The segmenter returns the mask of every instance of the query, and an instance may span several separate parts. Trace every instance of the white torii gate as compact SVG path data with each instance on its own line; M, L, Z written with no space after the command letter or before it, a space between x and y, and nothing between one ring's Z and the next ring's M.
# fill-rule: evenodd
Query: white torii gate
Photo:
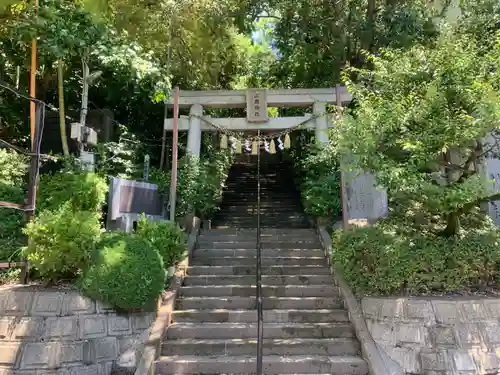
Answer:
M328 143L328 128L335 125L328 121L326 104L337 104L337 93L342 106L347 105L353 98L344 86L338 86L334 88L306 89L259 89L237 90L201 91L180 91L179 108L190 108L190 116L180 116L178 127L179 131L188 131L187 149L193 155L199 157L201 145L202 131L217 131L216 127L222 128L230 131L278 131L288 129L310 120L303 127L314 129L316 138L319 142L324 144ZM385 190L376 189L374 178L371 174L365 173L352 174L348 172L345 183L345 197L348 209L347 219L372 219L387 215L387 196ZM203 116L203 108L247 108L247 118L213 118L209 116ZM313 114L303 116L272 118L268 118L267 107L287 108L296 107L301 108L313 106ZM173 119L164 118L164 127L166 131L172 131L173 125ZM174 104L170 101L165 104L170 107ZM212 128L208 123L216 125Z

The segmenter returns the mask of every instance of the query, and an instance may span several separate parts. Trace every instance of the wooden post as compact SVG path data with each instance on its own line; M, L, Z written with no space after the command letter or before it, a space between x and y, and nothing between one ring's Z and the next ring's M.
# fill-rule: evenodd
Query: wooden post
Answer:
M339 160L340 178L340 187L342 211L342 217L343 229L346 229L348 225L348 210L347 193L346 189L344 172L342 171L341 160ZM336 102L337 112L340 118L342 111L342 104L340 92L340 84L336 84Z
M177 86L174 91L173 116L173 127L172 166L171 179L170 202L170 220L175 221L176 198L177 180L178 156L178 132L179 110L179 100L180 92Z
M37 103L32 100L31 103L35 103L35 120L36 118L34 136L32 139L31 155L30 160L28 194L25 209L25 213L27 222L31 221L35 215L36 203L36 198L39 172L40 152L41 123L42 111L46 111L43 103ZM27 259L23 257L22 261L23 265L20 276L20 283L24 284L28 284L29 267L29 263ZM30 240L28 237L28 243Z
M30 72L30 87L29 94L31 98L36 98L36 81L37 59L37 42L36 37L32 39L31 61ZM33 100L30 103L30 125L31 145L33 149L35 142L36 114L36 104ZM34 3L35 8L37 11L39 4L39 0L35 0Z

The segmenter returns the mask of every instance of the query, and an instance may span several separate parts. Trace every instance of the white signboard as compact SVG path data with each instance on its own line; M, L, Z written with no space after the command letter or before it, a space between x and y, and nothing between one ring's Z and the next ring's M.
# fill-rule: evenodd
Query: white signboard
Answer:
M268 122L267 101L267 90L263 89L249 89L247 92L247 121L250 123L264 123Z

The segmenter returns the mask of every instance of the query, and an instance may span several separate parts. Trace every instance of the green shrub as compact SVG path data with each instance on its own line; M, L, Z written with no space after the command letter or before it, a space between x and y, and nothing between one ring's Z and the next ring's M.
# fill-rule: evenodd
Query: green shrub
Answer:
M104 178L94 173L88 172L74 172L64 171L52 174L42 175L39 186L38 199L38 207L39 211L48 210L56 210L63 205L69 202L73 211L81 211L100 212L105 201L108 186Z
M169 221L157 222L159 221L149 221L143 214L137 224L136 234L149 241L162 257L165 269L173 265L184 257L186 249L183 230L177 224Z
M121 310L130 311L148 307L152 304L164 289L166 276L161 257L152 244L136 234L122 233L105 233L98 249L94 263L82 276L78 284L83 293L91 298L106 302Z
M299 179L301 186L301 195L305 211L310 215L314 217L338 217L341 213L341 206L340 175L338 163L334 153L329 148L313 144L306 146L306 150L298 155L295 163L299 173Z
M223 191L228 174L234 158L229 150L220 150L212 152L209 157L201 159L187 156L180 162L179 169L177 191L176 214L177 218L182 218L189 214L194 213L201 218L206 219L210 218L217 210L222 197ZM158 185L161 193L168 197L170 190L170 171L169 173L152 168L150 176L150 182Z
M24 215L22 211L6 208L0 208L0 261L14 261L19 259L21 249L25 242L22 230L25 222ZM0 182L0 201L5 201L19 204L24 203L25 193L20 187L12 185L5 185Z
M23 155L4 149L0 149L0 201L23 204L26 197L25 185L27 174L27 158ZM5 208L0 208L0 261L15 261L19 259L21 249L25 241L23 237L22 229L24 225L24 214L22 211Z
M0 149L0 184L8 185L23 186L27 176L28 162L28 158L21 154L5 149Z
M452 292L468 286L483 286L494 282L500 271L500 231L484 218L482 225L466 230L462 230L458 236L450 238L437 235L427 227L418 227L406 217L395 216L378 222L374 226L335 232L333 236L333 247L332 260L343 273L347 281L356 292L362 294L425 294L431 292Z
M29 246L22 251L27 258L40 273L41 277L51 280L73 277L81 272L88 265L101 233L100 228L99 217L98 213L85 211L74 212L69 204L65 204L56 211L42 211L32 222L28 223L24 231L30 238Z

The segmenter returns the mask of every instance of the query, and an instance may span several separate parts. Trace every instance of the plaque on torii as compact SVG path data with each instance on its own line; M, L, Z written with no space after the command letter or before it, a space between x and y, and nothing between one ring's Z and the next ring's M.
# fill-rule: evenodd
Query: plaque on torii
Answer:
M248 89L247 92L247 123L268 123L267 98L267 89Z

